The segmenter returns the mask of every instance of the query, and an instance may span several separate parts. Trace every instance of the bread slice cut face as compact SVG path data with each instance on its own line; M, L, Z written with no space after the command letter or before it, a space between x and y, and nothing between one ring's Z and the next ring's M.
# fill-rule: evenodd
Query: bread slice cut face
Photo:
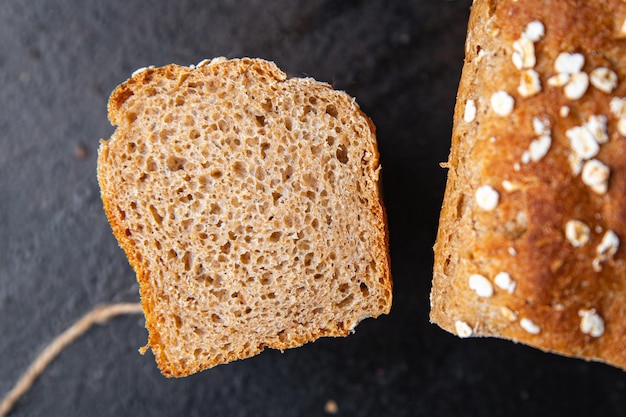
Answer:
M174 65L137 71L112 93L108 107L109 119L116 129L111 138L100 143L98 159L98 176L104 208L115 235L137 275L149 336L148 343L164 376L181 377L220 364L255 355L267 347L281 350L298 346L324 336L347 336L362 319L390 312L392 293L385 214L379 191L380 170L374 125L349 95L309 78L289 78L273 63L257 59L218 59L189 67Z

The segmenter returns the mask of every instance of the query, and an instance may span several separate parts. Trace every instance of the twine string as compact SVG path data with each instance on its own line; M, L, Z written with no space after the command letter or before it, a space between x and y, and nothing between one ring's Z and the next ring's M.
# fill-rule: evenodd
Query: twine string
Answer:
M68 346L96 324L101 324L119 315L137 314L143 312L142 308L140 303L119 303L99 306L90 311L50 342L34 360L12 389L7 393L0 403L0 417L5 417L12 409L17 401L25 394L29 391L37 379L54 359Z

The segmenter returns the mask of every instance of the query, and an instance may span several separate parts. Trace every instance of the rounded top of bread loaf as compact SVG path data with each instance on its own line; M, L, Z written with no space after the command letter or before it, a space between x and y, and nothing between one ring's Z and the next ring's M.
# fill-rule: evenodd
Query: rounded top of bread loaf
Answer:
M436 246L431 319L453 333L503 337L562 354L603 361L626 368L624 311L626 304L626 267L623 242L626 237L626 81L626 3L619 1L509 1L497 2L477 0L473 5L467 36L465 64L459 89L449 165L450 169Z

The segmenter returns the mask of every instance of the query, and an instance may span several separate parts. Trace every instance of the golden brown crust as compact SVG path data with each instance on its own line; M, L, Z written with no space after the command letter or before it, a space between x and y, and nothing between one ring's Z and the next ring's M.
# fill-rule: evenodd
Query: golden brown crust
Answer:
M166 360L159 348L160 345L158 328L155 324L158 322L154 312L154 307L156 299L146 276L148 272L137 249L132 240L128 239L127 230L123 223L124 215L114 205L114 200L105 196L113 194L116 187L108 180L105 164L108 158L108 148L102 145L99 149L97 173L102 195L103 207L113 233L128 259L130 264L137 275L137 279L140 285L140 294L142 306L146 320L146 327L149 333L149 339L147 345L151 347L157 362L164 362Z
M137 274L149 337L148 343L162 372L168 376L184 376L216 365L258 354L266 347L285 349L299 346L323 336L347 336L361 319L388 313L391 306L391 282L386 219L378 187L380 170L373 123L345 93L334 91L329 85L309 79L290 79L271 62L253 59L229 60L219 59L197 67L169 66L141 69L112 93L108 108L110 121L118 128L110 140L101 142L98 160L98 175L104 207L114 233ZM337 175L345 189L355 193L336 193L341 205L357 204L363 211L352 214L363 218L358 228L364 236L345 233L343 240L321 253L324 242L304 242L300 247L315 246L315 251L306 254L304 266L336 264L338 268L354 268L352 282L337 284L350 276L325 276L326 284L320 285L310 276L296 276L288 271L276 272L285 262L250 267L250 252L269 259L277 250L249 243L258 239L249 235L246 242L237 239L242 230L267 230L267 225L249 221L246 213L230 205L227 193L247 198L248 184L231 184L228 193L204 187L202 193L191 193L198 183L218 184L229 164L212 180L212 168L221 163L219 154L229 139L206 125L202 134L193 129L193 119L223 117L225 107L231 110L227 117L254 114L257 120L241 121L234 130L243 132L234 141L262 144L247 149L248 169L256 178L257 190L275 187L293 175L304 181L274 198L292 202L292 210L311 206L307 199L319 196L293 197L309 182L322 184L323 178L306 179L306 171L324 172L315 155L336 156ZM274 102L291 102L297 94L328 104L325 112L343 121L333 129L345 129L340 140L315 136L323 127L301 125L302 136L292 134L291 123L286 131L281 118L252 95L269 93ZM270 183L263 180L271 172L293 168L283 162L287 141L282 135L312 139L292 148L314 153L311 163L294 154L290 160L297 170ZM262 292L268 287L259 286L259 275L269 271L284 282L268 295L284 304L277 306ZM269 219L292 214L265 206L270 191L255 195L251 203L273 212ZM189 108L189 124L165 122L187 100ZM166 215L158 204L174 199L187 186L188 200L166 208L176 214ZM299 121L329 119L323 110L309 108ZM168 157L175 154L191 164L183 170L168 168ZM205 272L211 264L208 274L231 274L234 281L218 284ZM337 224L328 230L334 233L351 227L341 222L345 214L335 213ZM220 203L223 215L207 216L205 208ZM232 303L250 306L244 312L255 318L245 321ZM233 227L227 231L208 225L208 217ZM355 264L334 257L373 259L371 264ZM304 230L297 233L286 228L277 235L293 235L296 243ZM297 256L289 255L296 271L305 271ZM232 257L242 257L234 267L245 266L244 272L232 272ZM204 233L184 231L199 220ZM200 136L209 141L198 144L180 138ZM157 133L170 154L155 146ZM235 164L232 172L222 178L233 176L245 167ZM212 255L225 242L224 256ZM306 112L321 113L317 119L307 119ZM220 243L204 246L209 235ZM335 254L342 246L356 253ZM263 147L262 140L273 141L271 150ZM311 300L294 296L304 290ZM151 101L158 93L167 98L160 101ZM341 147L348 136L352 148ZM192 207L198 214L185 219ZM223 97L235 97L243 103L229 101ZM204 201L197 208L188 201ZM175 183L184 177L183 189ZM359 253L366 241L367 253ZM223 300L206 297L208 292ZM157 123L173 129L156 128ZM179 281L190 283L180 289ZM161 236L166 227L173 230ZM248 276L249 268L258 268Z
M475 1L472 7L466 46L466 58L457 98L447 184L435 249L434 281L431 296L431 320L454 334L502 337L561 354L595 360L626 368L626 325L623 319L626 308L626 267L623 244L609 245L612 231L622 242L626 237L626 165L626 138L619 126L620 116L612 109L611 100L626 96L626 55L625 34L626 4L620 1ZM563 53L576 54L585 61L581 69L574 68L562 79L586 78L589 84L578 89L555 79L564 70L555 63ZM576 131L592 132L591 117L598 116L601 133L594 139L596 151L583 156L574 146ZM610 174L596 189L581 170L589 160L604 165ZM513 110L499 115L490 97L501 90L513 98ZM586 240L580 245L573 244L566 231L574 220L584 223ZM598 86L596 69L605 67L617 77L616 85ZM497 203L490 205L488 195L481 208L476 195L478 189L487 184L497 193ZM524 75L534 72L539 78L529 91L519 89ZM507 272L515 288L499 288L495 278L500 272ZM530 45L535 59L519 64L521 44ZM526 30L531 22L539 22L545 32L532 34ZM470 287L470 275L480 274L488 280L487 284L476 278ZM478 295L483 288L491 286L493 296ZM598 254L605 237L607 245L602 255ZM475 105L475 115L465 109Z

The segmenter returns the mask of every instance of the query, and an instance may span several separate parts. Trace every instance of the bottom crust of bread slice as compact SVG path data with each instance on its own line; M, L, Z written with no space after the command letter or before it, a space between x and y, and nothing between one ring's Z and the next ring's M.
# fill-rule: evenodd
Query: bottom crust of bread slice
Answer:
M392 296L386 221L379 190L380 171L374 125L349 96L311 78L289 78L273 63L257 59L221 59L187 67L175 65L138 70L112 93L108 106L109 120L117 128L110 139L101 142L98 159L98 176L104 208L114 233L136 273L149 334L148 344L163 375L179 377L258 353L266 347L281 349L296 347L324 336L347 336L362 319L390 312Z

